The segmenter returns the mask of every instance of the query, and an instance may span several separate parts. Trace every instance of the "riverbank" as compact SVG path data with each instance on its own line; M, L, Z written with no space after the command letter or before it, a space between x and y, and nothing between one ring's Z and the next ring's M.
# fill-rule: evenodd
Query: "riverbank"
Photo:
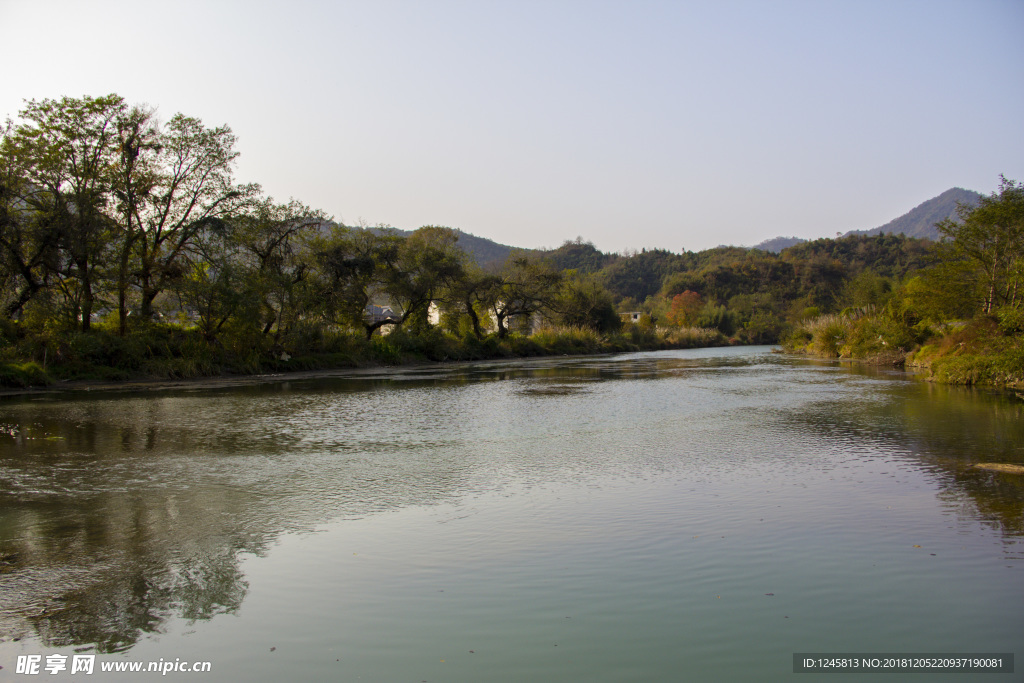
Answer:
M352 367L312 370L288 370L246 375L201 376L179 379L139 378L120 380L90 380L86 379L57 381L44 386L14 387L0 387L0 397L13 396L57 394L68 392L107 392L111 391L133 393L187 389L226 389L250 386L271 382L296 381L344 376L349 377L376 374L395 366L405 370L436 365L435 361L390 366L381 365L364 367Z
M1024 391L1024 337L1020 330L1008 327L1000 320L984 315L966 322L948 323L937 330L925 328L914 330L895 328L898 334L886 334L887 330L877 319L855 319L832 315L807 323L782 344L786 352L820 357L854 360L873 365L903 367L917 371L926 380L944 384L995 386Z
M990 385L1010 388L1019 391L1024 390L1024 337L1019 333L1007 335L996 321L981 317L949 333L929 340L906 355L906 366L924 371L932 381L949 384L976 385Z
M545 328L531 335L457 337L434 328L416 333L399 330L367 340L361 336L341 334L309 341L300 347L282 348L270 344L234 349L206 344L180 328L155 326L124 338L101 331L64 337L58 342L23 344L20 350L10 344L3 350L10 360L0 363L0 395L54 391L128 390L139 391L198 386L213 388L246 385L283 377L301 379L362 370L372 372L387 367L448 362L696 348L729 345L729 340L716 330L685 328L645 330L635 327L607 336L582 328Z

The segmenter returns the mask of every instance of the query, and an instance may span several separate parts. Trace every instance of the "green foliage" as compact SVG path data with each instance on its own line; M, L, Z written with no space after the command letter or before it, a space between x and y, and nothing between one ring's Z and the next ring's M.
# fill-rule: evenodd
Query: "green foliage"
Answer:
M120 334L126 333L131 297L137 297L138 311L146 318L154 316L153 301L181 275L181 265L195 237L212 221L228 216L259 190L255 185L235 186L231 179L235 139L228 127L208 129L197 120L177 114L163 127L158 126L150 110L130 106L117 94L94 98L30 101L21 113L21 124L6 130L0 150L0 167L5 175L0 246L10 271L4 273L17 291L6 305L8 315L16 315L35 297L48 296L58 301L58 309L88 332L98 309L105 306L117 308Z
M52 382L51 378L43 368L36 362L31 361L23 363L6 363L0 362L0 386L13 387L45 386Z
M979 316L964 324L953 326L943 335L922 346L908 358L908 364L925 369L933 380L945 383L960 384L986 384L1009 385L1024 389L1024 335L1016 331L1005 331L1001 320L988 316Z
M778 315L766 310L759 310L753 312L748 320L743 323L743 327L738 333L741 342L752 344L769 344L778 342L783 337L788 326Z
M852 325L849 317L833 314L820 317L807 323L803 326L811 335L810 350L817 355L825 357L839 357L841 348L847 343L848 338L852 333Z
M695 325L701 328L707 328L716 329L723 334L727 336L733 335L739 328L741 324L738 314L730 310L724 305L718 305L712 302L707 302L700 311L696 318Z
M833 239L821 239L807 242L787 248L781 254L782 259L792 264L813 263L821 267L825 264L838 264L848 279L853 279L862 272L869 269L879 276L893 280L900 280L908 273L925 267L934 262L934 244L929 240L909 237L899 234L854 235Z
M943 263L907 280L897 292L902 306L922 319L935 322L970 318L977 309L977 289L962 261Z
M621 325L621 319L616 312L610 294L593 278L570 277L565 280L561 291L552 305L556 319L566 328L587 329L600 333L615 332Z
M588 327L565 326L550 328L544 328L532 335L531 341L548 352L556 354L585 354L596 353L603 350L603 340L598 332Z
M1019 334L1024 332L1024 305L1016 305L1014 306L1003 306L997 313L999 330L1004 334L1009 335Z
M870 268L865 268L859 274L845 282L840 293L840 300L843 304L864 309L870 307L885 304L893 290L893 284L891 280L878 274Z
M943 255L948 262L961 262L969 279L973 280L973 290L980 294L976 309L987 314L992 313L1001 305L1014 305L1024 299L1024 185L1001 176L999 190L981 199L976 207L960 205L958 222L948 219L936 225L944 238Z
M505 322L515 317L528 320L540 311L556 308L562 289L564 275L553 266L551 261L519 253L514 253L497 274L490 278L485 276L479 280L477 300L488 307L495 320L499 337L503 338L510 332Z
M597 272L611 263L615 260L613 256L602 254L591 242L583 242L581 237L573 241L566 241L560 248L544 253L544 260L549 263L558 271L572 270L582 274L589 274Z
M410 236L399 243L396 260L393 264L386 264L384 288L390 300L402 311L398 326L415 314L425 315L427 308L446 291L464 278L467 255L456 247L458 236L452 229L435 226L427 226L417 230Z
M600 282L618 298L628 297L639 301L657 293L662 287L664 279L672 273L687 268L692 261L684 255L674 254L665 250L656 249L643 251L627 257L619 257L600 270Z

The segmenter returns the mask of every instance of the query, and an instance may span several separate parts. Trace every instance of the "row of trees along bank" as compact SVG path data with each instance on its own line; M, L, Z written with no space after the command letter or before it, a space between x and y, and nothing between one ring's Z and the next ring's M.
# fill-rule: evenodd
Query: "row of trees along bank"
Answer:
M162 124L151 110L110 95L29 102L16 122L7 121L0 139L0 305L2 309L4 378L16 384L46 379L47 369L58 376L196 375L228 370L254 372L297 356L318 356L313 365L401 360L401 351L411 349L429 357L469 357L564 350L602 350L602 336L619 331L620 321L610 296L594 279L563 271L534 253L514 253L503 266L484 270L457 247L457 232L429 225L406 236L387 228L350 228L295 200L283 204L263 195L260 186L235 181L236 138L227 126L213 128L180 113ZM510 326L541 314L549 324L574 329L571 334L548 338L548 345L509 346ZM611 346L650 347L665 344L664 339L636 332ZM448 340L427 321L432 303L441 307ZM394 313L386 317L367 317L369 304L388 304ZM384 328L404 331L382 342L374 333Z
M734 343L773 343L789 338L791 348L813 348L830 355L866 353L872 344L909 350L955 319L1011 320L1020 306L1020 235L1008 227L988 243L992 223L1013 225L1000 217L1020 188L1009 181L980 208L944 225L948 240L940 243L894 235L817 240L775 254L735 247L676 253L658 249L607 255L579 239L547 252L515 251L504 263L482 267L458 247L458 232L430 225L407 235L385 227L346 227L298 201L276 202L255 185L235 181L236 138L227 126L212 128L179 113L163 124L152 111L112 96L31 102L0 133L0 382L20 384L72 377L180 376L339 366L373 362L642 349ZM874 327L814 345L807 325L827 314ZM391 306L392 316L367 316L370 304ZM540 319L545 329L528 337L523 323ZM639 323L623 326L619 313L629 312ZM428 315L437 306L441 312L439 324Z

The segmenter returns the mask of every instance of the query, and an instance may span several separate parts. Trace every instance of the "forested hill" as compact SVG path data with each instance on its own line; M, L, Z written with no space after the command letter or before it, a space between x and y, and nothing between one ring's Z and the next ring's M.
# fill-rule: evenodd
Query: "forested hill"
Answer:
M475 262L482 266L496 264L500 265L506 261L512 251L518 249L514 247L502 244L458 230L458 236L457 245L471 256Z
M774 253L779 253L784 249L808 241L804 239L795 236L789 237L779 236L771 239L766 240L754 246L753 249Z
M454 229L458 236L457 246L469 255L475 263L483 267L496 266L505 262L513 251L527 251L512 246L501 244L489 239L476 236L458 229ZM404 237L410 236L414 231L390 228L394 233ZM381 231L374 227L370 230Z
M939 234L934 225L948 218L957 220L957 204L964 204L973 207L977 205L982 195L974 191L958 188L952 188L919 205L907 213L875 229L849 231L846 235L902 234L907 236L939 240Z

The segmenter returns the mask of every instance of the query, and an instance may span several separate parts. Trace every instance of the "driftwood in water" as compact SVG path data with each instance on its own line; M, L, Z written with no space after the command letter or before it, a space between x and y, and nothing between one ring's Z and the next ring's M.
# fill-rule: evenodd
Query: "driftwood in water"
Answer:
M1001 463L978 463L973 466L976 468L1012 474L1024 474L1024 465Z

